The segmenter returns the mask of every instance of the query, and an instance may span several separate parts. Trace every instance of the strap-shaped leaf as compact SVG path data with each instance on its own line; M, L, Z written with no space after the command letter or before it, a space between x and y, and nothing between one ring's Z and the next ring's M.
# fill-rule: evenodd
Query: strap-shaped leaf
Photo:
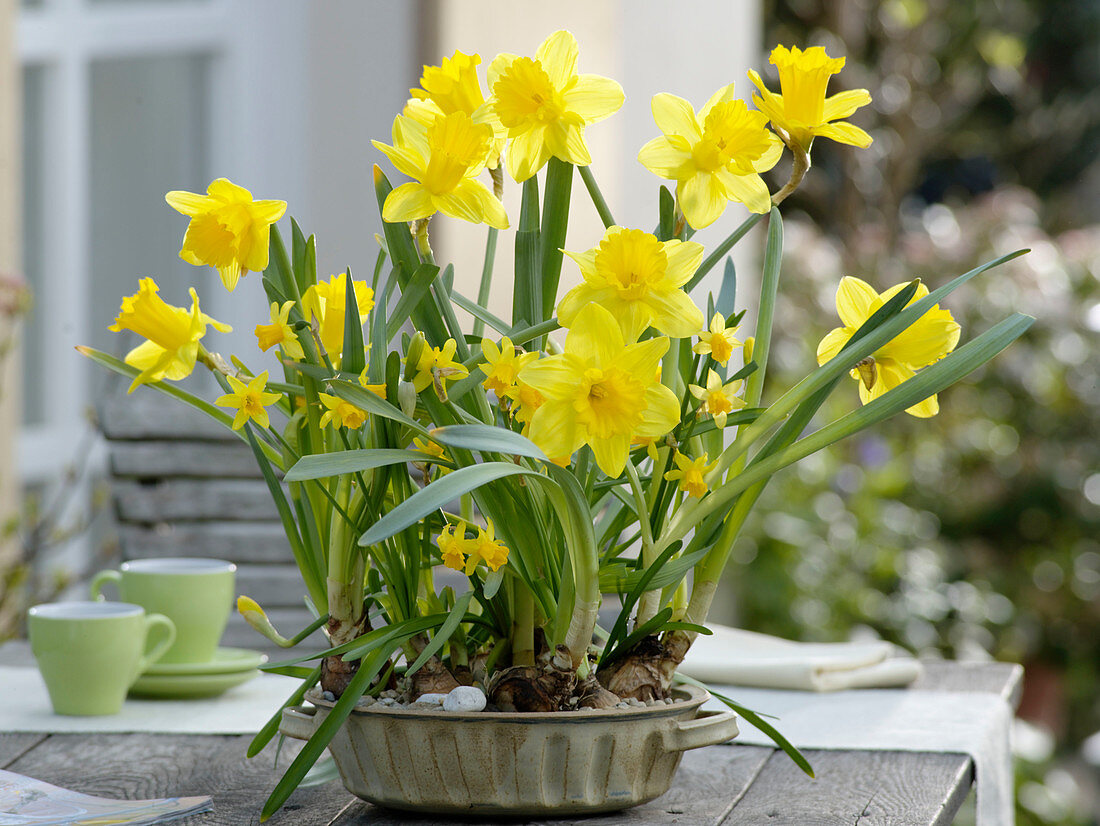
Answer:
M289 482L298 482L308 480L325 478L364 471L384 466L411 462L424 463L440 463L439 457L418 451L383 448L367 448L304 456L288 470L284 478Z
M484 452L492 452L529 457L545 461L549 461L541 449L527 438L513 431L490 425L453 425L433 429L430 433L431 439L446 445L463 449Z
M345 297L346 307L344 320L343 349L341 359L341 366L343 370L354 374L358 374L366 367L362 325L360 320L357 297L354 288L354 281L349 267L345 274Z
M430 658L438 653L453 634L463 619L474 592L468 591L460 596L444 621L429 643L418 656L406 672L406 676L412 675L422 667Z

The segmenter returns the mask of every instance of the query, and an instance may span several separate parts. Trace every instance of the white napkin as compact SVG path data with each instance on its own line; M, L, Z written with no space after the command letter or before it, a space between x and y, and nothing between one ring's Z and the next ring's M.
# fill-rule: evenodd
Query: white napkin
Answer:
M772 688L814 691L836 691L841 689L907 686L922 674L923 668L915 658L898 656L899 649L884 641L838 643L811 643L795 642L772 636L711 624L712 636L699 634L678 670L686 675L705 682Z
M976 767L977 826L1013 826L1014 804L1011 735L1012 709L1002 697L991 693L908 690L857 690L828 693L770 690L718 685L714 688L755 712L777 716L778 720L768 720L798 748L817 749L909 751L969 754ZM740 732L734 743L774 745L771 739L744 720L739 721ZM703 708L724 711L726 707L713 698Z
M38 669L33 667L0 666L0 732L103 733L145 732L187 734L255 734L302 682L294 678L268 674L264 674L217 697L191 700L126 699L120 714L107 716L77 716L57 715L52 710L47 692Z

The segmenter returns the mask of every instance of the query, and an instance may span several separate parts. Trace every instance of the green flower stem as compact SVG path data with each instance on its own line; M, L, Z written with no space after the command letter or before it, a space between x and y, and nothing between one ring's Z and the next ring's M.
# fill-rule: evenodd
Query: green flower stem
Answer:
M540 235L541 297L542 316L531 321L541 321L553 316L563 260L562 248L565 247L574 165L552 156L547 166Z
M763 214L752 214L729 236L719 244L711 254L705 259L692 277L683 288L685 292L689 292L700 283L705 275L718 264L734 245L739 241L763 218Z
M582 180L605 227L608 228L615 225L615 221L603 195L596 182L589 166L580 166L578 168Z
M809 156L803 147L795 141L785 140L787 146L792 150L793 162L791 174L788 181L772 198L773 207L777 206L797 189L810 167L811 163Z
M783 245L783 230L782 219L777 208L773 207L770 216L761 283L758 315L753 356L753 360L757 365L757 369L747 377L745 395L746 406L755 407L759 405L768 364Z
M436 306L443 318L444 323L451 336L456 342L457 347L456 351L458 359L462 361L469 357L469 349L465 337L457 320L450 298L441 279L437 278L432 283L431 290L434 297ZM419 223L415 237L417 249L422 262L428 264L436 264L430 245L428 234L428 220L424 220Z
M628 459L625 465L626 472L634 498L638 521L641 529L642 548L641 553L642 564L645 569L653 564L655 558L653 538L650 525L650 518L645 495L635 465ZM654 590L644 592L639 600L635 623L636 628L650 620L658 611L661 592Z
M487 234L486 247L477 301L480 306L487 307L490 299L492 281L498 236L498 230L490 227ZM482 336L484 332L484 322L479 318L475 318L472 331L474 336Z

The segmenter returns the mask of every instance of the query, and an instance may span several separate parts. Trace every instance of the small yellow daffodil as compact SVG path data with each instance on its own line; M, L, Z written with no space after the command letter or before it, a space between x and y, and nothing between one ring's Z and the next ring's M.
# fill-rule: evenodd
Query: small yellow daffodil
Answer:
M192 301L190 310L168 304L158 296L159 287L152 278L142 278L139 283L139 292L123 298L118 316L108 329L115 332L130 330L148 339L125 355L125 363L141 371L131 384L127 392L133 392L139 385L164 379L181 380L193 371L199 352L199 340L205 335L207 324L222 332L230 332L232 328L200 312L198 295L193 288L189 291Z
M532 386L517 378L516 383L504 394L510 403L509 413L514 419L524 425L522 429L522 435L528 436L531 422L535 412L545 401L543 395Z
M256 325L255 332L260 349L265 352L275 345L279 345L287 357L297 360L304 360L304 352L296 334L289 323L289 313L295 302L290 300L283 303L282 307L273 302L270 307L270 315L271 323L267 325Z
M750 69L748 77L760 92L753 95L753 101L775 127L786 132L792 141L808 152L814 137L823 137L845 144L861 147L868 147L873 140L865 131L849 123L838 121L851 115L859 108L871 102L871 96L866 89L849 90L826 98L827 87L831 76L840 72L845 64L845 58L830 58L822 47L812 47L803 51L796 46L789 49L778 45L771 53L770 61L778 70L782 95L777 95L769 91L758 73Z
M454 360L457 345L455 339L448 339L442 348L425 346L421 350L419 358L415 367L416 373L413 379L414 389L419 393L434 384L438 395L445 400L446 396L446 382L453 381L466 377L470 371L461 363Z
M259 427L268 428L270 421L266 407L276 403L281 397L281 393L265 392L269 372L263 371L246 384L234 376L226 377L233 391L218 398L214 404L237 409L232 425L233 430L240 430L248 420L253 420Z
M734 337L738 327L726 328L726 322L721 313L715 313L710 322L709 329L698 334L699 340L692 348L694 353L708 355L724 367L728 364L734 350L741 343Z
M718 460L707 464L708 455L704 452L703 456L692 459L678 452L673 459L677 469L667 472L664 477L667 481L678 481L679 489L696 498L701 498L709 491L704 477L716 467Z
M358 377L358 382L361 386L385 401L388 388L385 383L373 384L368 383L368 368L364 367Z
M437 116L429 125L400 115L395 118L392 131L393 147L374 140L373 145L385 154L399 171L416 180L396 187L387 197L383 206L383 219L388 222L407 222L427 218L438 212L473 223L485 223L497 229L506 229L509 225L503 205L477 176L485 167L491 151L494 135L491 125L475 123L463 110Z
M616 319L599 304L588 304L579 311L565 341L563 354L543 358L525 367L518 377L545 398L532 417L529 437L550 457L570 456L583 444L590 445L599 468L613 479L622 473L633 438L663 436L679 421L680 405L675 395L655 379L658 362L667 350L670 341L664 336L628 344Z
M179 212L191 217L180 252L181 259L195 265L208 265L217 269L226 289L233 292L240 277L250 271L263 271L268 266L269 228L285 214L287 203L280 200L253 200L251 192L223 178L218 178L208 186L206 195L182 191L170 191L165 196L167 203Z
M437 545L441 553L442 561L445 566L454 570L463 571L466 566L466 557L470 550L472 542L465 538L466 525L464 521L459 521L457 526L448 524L441 530L437 540Z
M506 158L509 174L518 182L523 182L543 168L551 156L581 166L591 164L591 156L584 139L584 128L611 115L623 105L624 94L620 85L610 78L577 72L578 46L575 37L568 31L558 31L551 35L539 46L533 59L512 54L499 54L488 67L488 84L492 94L489 103L507 132L510 140Z
M638 159L650 171L659 177L677 181L677 198L687 223L697 230L709 226L722 214L730 200L741 202L753 213L767 213L771 207L771 195L759 173L772 169L782 154L783 145L780 139L766 128L768 117L762 113L748 110L744 101L733 99L734 85L730 84L716 92L697 114L684 98L665 93L654 96L651 105L653 116L663 135L648 142L639 152Z
M470 549L465 571L468 576L472 573L479 561L484 561L491 571L497 571L508 559L509 549L494 537L494 529L492 521L488 520L486 529L478 528L478 536L470 541Z
M339 357L342 353L347 302L346 289L346 277L342 275L330 275L328 282L321 280L308 288L302 296L303 313L307 319L318 324L319 330L318 335L325 350L330 356ZM362 281L353 281L353 286L360 324L365 323L374 304L373 290Z
M437 116L465 112L475 124L489 124L493 129L493 139L486 166L496 167L507 137L506 132L490 106L486 103L477 74L477 67L481 62L481 56L476 54L469 55L457 50L451 58L443 58L440 66L424 66L419 88L410 89L411 98L407 103L402 114L428 127Z
M741 389L742 380L735 380L727 384L723 383L722 377L712 369L708 371L706 388L690 384L689 389L693 396L703 402L700 410L713 417L718 428L725 428L727 413L744 408L745 402L735 396Z
M503 398L514 385L519 371L528 364L537 359L538 354L525 352L514 346L508 336L503 336L499 347L488 338L482 338L482 353L487 361L479 366L486 376L481 386L494 392L499 398Z
M865 404L914 376L917 370L941 359L953 350L958 343L961 329L948 311L935 305L908 328L869 357L860 362L851 372L851 377L858 380L861 402ZM854 277L846 277L841 280L836 297L836 310L844 326L830 331L818 345L817 354L818 363L823 364L836 356L862 324L887 301L907 285L895 285L880 295L866 282ZM916 417L926 418L935 415L939 410L937 396L933 395L905 411ZM921 283L909 304L927 296L930 291Z
M582 253L564 252L580 266L584 282L568 292L558 306L557 315L563 326L571 326L581 308L592 301L602 305L621 323L625 338L636 340L647 327L652 326L662 334L678 338L691 336L703 325L703 314L682 288L697 270L705 251L701 244L675 240L660 242L651 233L614 226L607 229L599 246Z
M362 426L367 418L367 412L356 406L336 396L320 392L319 398L325 409L319 423L320 428L330 424L333 428L344 427L351 429L356 429Z

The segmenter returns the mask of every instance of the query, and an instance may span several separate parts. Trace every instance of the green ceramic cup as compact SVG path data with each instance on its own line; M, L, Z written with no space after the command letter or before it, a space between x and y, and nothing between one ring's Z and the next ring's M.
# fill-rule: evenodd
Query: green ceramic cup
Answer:
M142 606L147 611L165 615L175 624L176 641L160 660L161 663L204 663L212 660L227 623L234 600L235 564L223 560L196 558L161 558L128 561L122 564L119 571L107 570L96 575L91 582L92 599L103 600L101 590L108 581L116 584L122 601Z
M64 715L110 715L119 713L128 690L142 672L168 650L176 637L172 621L162 615L146 613L141 606L127 603L71 602L38 605L28 610L28 628L31 646L48 691L55 712ZM159 634L160 639L147 651L149 637Z

